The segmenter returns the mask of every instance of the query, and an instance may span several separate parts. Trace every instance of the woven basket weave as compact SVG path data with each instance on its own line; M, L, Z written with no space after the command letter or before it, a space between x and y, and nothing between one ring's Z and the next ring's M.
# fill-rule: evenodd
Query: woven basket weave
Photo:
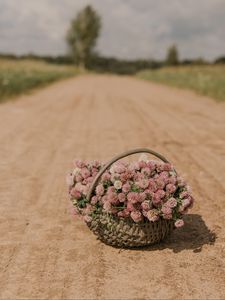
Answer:
M93 218L91 222L87 223L88 227L97 235L100 240L109 245L126 248L133 247L137 247L144 246L160 242L162 240L172 232L174 228L174 222L171 220L160 219L157 221L153 222L146 220L136 223L130 219L125 219L113 216L107 213L103 213L97 215ZM143 153L143 152L152 154L168 164L168 160L158 153L149 149L142 148L125 152L115 157L106 164L99 172L96 176L90 188L87 198L89 202L96 187L102 175L113 163L122 158L132 154L139 153Z
M146 222L135 223L131 220L127 219L120 219L106 214L102 214L95 218L92 222L88 223L88 227L97 235L100 240L109 245L127 248L144 246L159 242L165 238L169 234L173 231L174 227L174 222L170 220L165 220L161 219L155 222L146 221Z

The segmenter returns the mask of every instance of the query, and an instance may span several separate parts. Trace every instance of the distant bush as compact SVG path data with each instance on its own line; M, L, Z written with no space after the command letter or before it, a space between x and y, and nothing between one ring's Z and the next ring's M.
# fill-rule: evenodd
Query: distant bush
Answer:
M209 65L209 62L204 59L200 57L201 58L193 59L186 59L180 62L180 65Z
M215 60L215 64L225 64L225 56L222 56L220 57Z
M131 74L129 75L135 74L139 71L145 69L155 69L160 67L161 63L157 61L151 60L140 59L138 60L128 60L118 59L111 57L93 56L89 61L87 67L88 65L88 69L98 72L103 72L114 73L123 75L124 74Z

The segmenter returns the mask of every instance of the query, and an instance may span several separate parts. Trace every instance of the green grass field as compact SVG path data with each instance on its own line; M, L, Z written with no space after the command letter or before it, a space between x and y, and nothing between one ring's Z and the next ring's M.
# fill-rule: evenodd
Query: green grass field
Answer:
M136 74L138 77L143 79L155 81L161 83L163 83L177 87L190 89L195 91L201 94L223 101L225 100L225 66L221 65L216 66L191 66L169 67L165 67L160 69L154 70L144 70Z
M24 60L20 60L0 59L0 102L17 95L25 93L36 87L43 86L48 84L54 81L76 75L78 71L75 67L71 66L64 66L49 64L45 62L41 61Z

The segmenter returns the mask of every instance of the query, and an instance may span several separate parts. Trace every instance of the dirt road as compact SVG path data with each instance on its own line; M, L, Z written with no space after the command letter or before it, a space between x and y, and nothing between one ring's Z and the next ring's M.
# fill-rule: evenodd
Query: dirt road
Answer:
M225 105L196 95L192 93L126 77L87 75L61 82L21 98L15 102L9 102L0 106L0 243L0 299L162 299L225 299L225 110ZM160 245L141 250L120 250L101 244L81 221L75 219L69 214L65 176L73 158L108 159L124 150L138 147L149 147L160 152L170 160L192 185L196 203L186 221L186 226L178 230L168 239Z

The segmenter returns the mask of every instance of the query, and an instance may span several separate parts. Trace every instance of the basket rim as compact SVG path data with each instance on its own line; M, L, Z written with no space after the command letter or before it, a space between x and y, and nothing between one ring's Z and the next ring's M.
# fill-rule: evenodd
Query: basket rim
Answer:
M150 221L149 219L145 218L138 222L133 221L131 218L121 217L119 217L108 212L102 211L98 213L95 213L92 217L92 218L91 222L99 220L101 220L102 216L103 218L105 217L109 219L110 221L112 220L118 223L123 222L121 223L126 223L132 225L139 225L139 226L148 224L165 223L174 223L174 220L172 219L165 219L160 216L158 220L154 221Z

